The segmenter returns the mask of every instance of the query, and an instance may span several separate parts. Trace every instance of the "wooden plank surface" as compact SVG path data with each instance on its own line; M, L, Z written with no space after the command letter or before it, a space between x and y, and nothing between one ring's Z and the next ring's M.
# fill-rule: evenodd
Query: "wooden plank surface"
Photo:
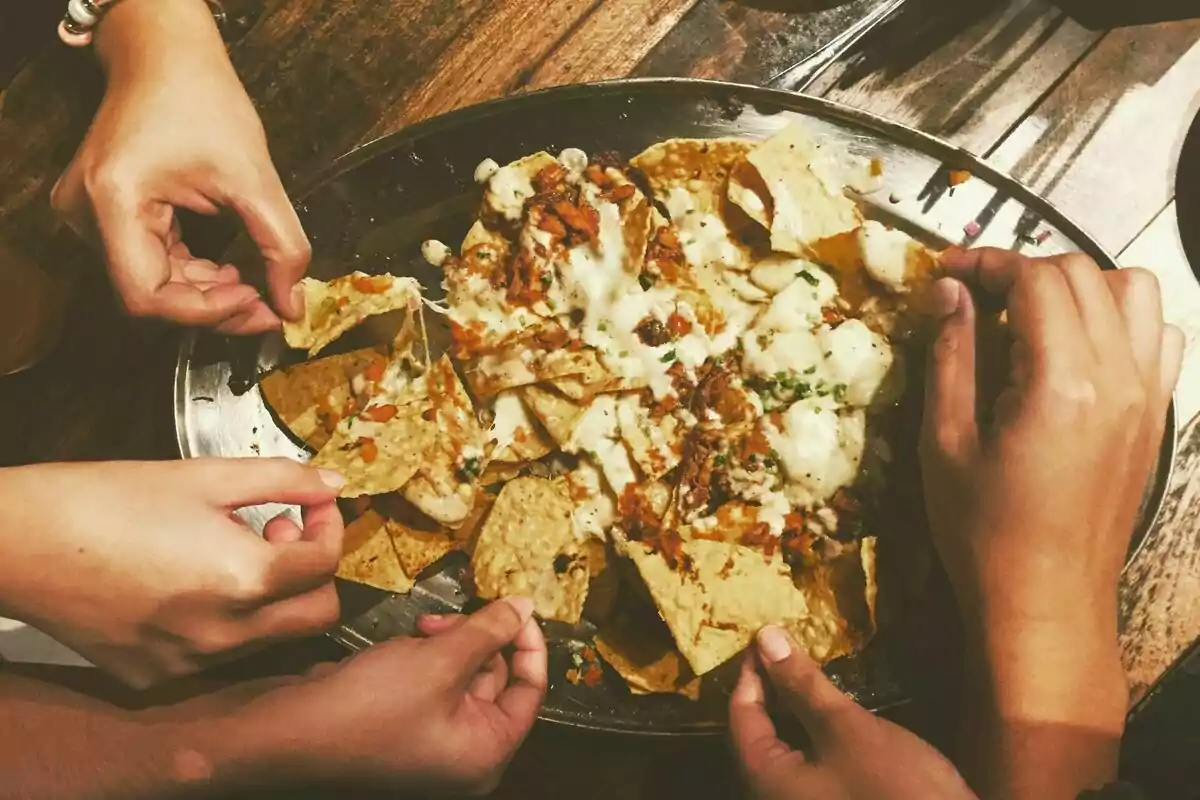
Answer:
M728 0L700 0L693 9L633 73L640 76L684 76L727 80L760 85L816 50L818 45L831 39L853 22L879 4L880 0L853 0L847 3L831 3L825 0L749 0L740 3Z
M855 57L830 70L810 91L944 138L979 155L985 155L1102 35L1082 28L1045 0L1025 0L1003 5L980 17L978 13L957 20L967 26L930 26L929 21L906 13ZM923 51L925 57L915 62L900 55Z
M1120 252L1173 197L1175 167L1183 137L1200 104L1200 20L1116 30L1106 35L1092 52L1032 112L988 160L1044 195L1077 221L1112 252Z

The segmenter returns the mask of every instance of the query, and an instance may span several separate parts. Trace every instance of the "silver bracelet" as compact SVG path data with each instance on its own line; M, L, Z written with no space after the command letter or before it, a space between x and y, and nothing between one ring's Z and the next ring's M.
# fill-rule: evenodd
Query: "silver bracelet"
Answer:
M58 28L59 37L65 44L75 47L84 47L91 43L94 29L109 8L119 0L69 0L67 10ZM223 28L226 20L225 11L219 0L204 0L211 11L219 29Z

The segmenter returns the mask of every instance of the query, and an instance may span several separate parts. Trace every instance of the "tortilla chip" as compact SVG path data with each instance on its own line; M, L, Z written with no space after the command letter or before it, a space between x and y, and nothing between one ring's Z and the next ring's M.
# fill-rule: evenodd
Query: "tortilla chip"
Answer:
M521 387L520 396L557 445L561 447L570 442L572 433L587 408L554 391L535 385Z
M405 573L415 578L424 570L452 551L462 549L463 544L445 530L422 530L408 526L397 520L388 520L385 525L400 563Z
M732 204L740 209L753 221L768 231L771 226L770 220L773 214L773 202L766 186L756 169L748 163L743 161L735 165L730 171L727 189L727 197Z
M628 394L620 397L617 403L617 413L620 435L633 459L639 467L644 478L651 481L661 478L679 464L682 452L684 427L673 414L666 414L656 417L643 405L641 396Z
M342 555L336 574L337 577L392 592L409 592L415 583L403 568L384 519L375 511L370 510L346 527Z
M738 205L753 219L761 219L769 212L772 250L804 256L811 246L822 239L856 229L862 220L857 207L842 191L842 186L829 186L823 169L813 167L823 156L803 125L794 123L754 148L746 157L746 162L754 168L769 194L769 204L739 180L738 187L730 196L730 201ZM749 201L752 196L759 202Z
M599 654L622 678L634 695L659 694L677 694L692 700L699 699L701 679L693 673L674 646L669 633L660 620L653 619L644 621L639 620L637 626L627 623L606 626L604 631L595 637L594 643ZM655 625L662 629L662 636L653 635L648 625Z
M731 169L744 158L753 147L753 143L738 139L691 139L677 138L655 144L633 158L630 163L644 174L655 193L664 201L671 188L683 188L693 195L697 210L717 213L722 204L721 196Z
M419 310L421 302L421 286L415 279L386 274L375 276L356 271L327 283L309 278L302 279L301 284L304 295L304 318L298 322L284 321L283 330L287 344L294 348L307 348L310 356L314 356L347 331L359 324L369 316L405 309L415 312Z
M351 398L351 380L374 361L386 358L384 347L362 349L274 370L260 380L260 389L265 403L293 435L315 450L320 450L331 436L321 419L328 410L339 412Z
M590 621L597 623L607 620L615 610L620 596L621 582L620 573L615 564L616 556L610 552L611 543L595 538L586 538L582 545L582 551L587 563L589 574L589 587L583 614Z
M477 220L468 231L461 244L460 251L461 258L466 262L478 256L478 249L482 247L495 251L496 258L488 258L484 260L487 264L502 263L507 257L512 244L501 234L488 228L482 221Z
M794 570L795 585L804 596L809 612L806 617L790 623L788 627L793 636L815 661L823 664L838 658L860 652L875 634L875 600L877 595L875 576L875 541L873 537L852 545L844 545L841 553L829 561L815 565L798 565Z
M385 494L401 488L416 474L428 449L436 442L439 432L434 406L428 395L428 376L419 376L390 402L396 409L395 416L384 422L374 422L359 415L341 419L329 441L311 461L311 465L335 470L347 481L339 491L341 498Z
M778 553L768 559L762 553L735 545L705 539L683 542L676 566L670 566L663 555L640 542L624 542L624 549L637 567L662 617L671 631L679 650L697 675L703 675L731 659L749 644L759 629L768 624L788 624L806 616L805 597L793 584L790 570Z
M470 512L473 505L478 477L486 467L484 433L476 417L469 397L461 383L448 356L443 356L432 368L428 376L429 395L434 410L431 421L437 432L420 457L420 467L402 489L404 497L437 522L451 526L461 523Z
M472 560L476 588L480 598L493 599L509 596L527 596L533 599L538 617L575 624L580 620L588 586L588 569L572 529L572 505L564 481L522 476L504 486L478 536Z
M530 413L519 390L509 390L498 395L492 405L493 421L487 433L487 439L493 446L491 461L511 464L537 460L555 449L555 444L543 428Z

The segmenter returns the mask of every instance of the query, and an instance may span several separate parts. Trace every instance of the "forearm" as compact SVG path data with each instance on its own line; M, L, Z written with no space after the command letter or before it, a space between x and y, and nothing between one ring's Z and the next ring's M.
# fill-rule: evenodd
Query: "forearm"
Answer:
M204 69L231 69L221 36L210 11L203 0L122 0L111 8L98 26L94 41L95 54L112 81L136 80L138 75L159 73L182 62L189 64L202 64Z
M978 793L985 798L1034 798L1050 800L1074 798L1085 789L1096 788L1115 779L1120 741L1127 709L1127 688L1117 645L1115 622L1096 623L1096 611L1086 608L1085 617L1050 628L1032 628L1019 624L982 626L968 635L965 669L961 767Z
M61 798L159 798L182 797L252 787L267 768L269 730L256 729L237 714L247 690L238 688L165 709L130 713L48 683L0 673L0 798L52 797Z

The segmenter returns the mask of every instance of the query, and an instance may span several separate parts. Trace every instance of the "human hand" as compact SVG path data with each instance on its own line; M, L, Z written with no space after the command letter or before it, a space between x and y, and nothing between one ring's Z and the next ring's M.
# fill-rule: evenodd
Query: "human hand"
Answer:
M759 633L756 653L748 653L730 703L730 730L735 752L751 797L757 800L906 800L910 798L949 800L975 797L952 766L940 753L911 733L866 711L830 682L818 666L779 627L769 626ZM801 722L811 741L811 752L798 751L780 739L765 706L765 692L759 664L774 687L782 707Z
M95 49L109 76L107 91L86 138L51 194L54 208L78 233L103 245L111 277L127 309L134 315L160 317L188 325L214 326L225 334L253 334L280 326L279 315L295 319L303 309L292 291L306 269L312 250L272 163L260 119L230 63L212 17L202 0L126 0L112 7L96 31ZM239 215L263 257L272 310L242 278L236 267L195 258L181 240L177 207L212 215L227 207Z
M928 508L935 541L970 625L1047 624L1072 627L1103 617L1115 638L1116 587L1147 480L1158 454L1172 392L1178 377L1184 344L1181 331L1163 322L1160 290L1152 272L1134 269L1104 272L1081 254L1031 260L1005 250L984 249L950 254L944 263L950 276L935 285L943 307L942 329L932 350L921 455ZM1006 306L1011 340L1011 374L995 403L992 423L981 430L977 420L975 303L965 284Z
M318 672L307 681L278 690L249 705L239 716L251 729L275 731L264 763L270 773L311 781L358 780L369 786L397 787L414 792L485 794L496 786L504 770L533 725L548 682L546 645L528 598L509 598L494 602L469 617L426 617L420 624L430 638L403 638L382 643L338 666Z
M1143 270L1102 271L1082 254L1031 260L1007 251L985 249L951 254L943 260L950 276L935 285L942 307L940 332L931 354L921 452L924 483L933 536L959 600L966 636L961 766L984 795L1010 797L1071 797L1114 778L1128 703L1127 689L1117 639L1117 586L1147 479L1159 452L1168 405L1179 374L1184 344L1181 331L1163 322L1160 290L1153 274ZM976 381L976 306L970 290L1006 307L1011 370L994 404L979 396Z
M174 462L120 462L93 464L51 464L0 470L0 613L33 624L131 685L143 687L168 677L189 673L259 642L320 632L336 622L340 608L332 580L341 553L343 524L335 499L339 477L284 459L206 459ZM304 530L282 516L269 522L261 539L233 516L234 509L266 502L296 503L304 506Z

